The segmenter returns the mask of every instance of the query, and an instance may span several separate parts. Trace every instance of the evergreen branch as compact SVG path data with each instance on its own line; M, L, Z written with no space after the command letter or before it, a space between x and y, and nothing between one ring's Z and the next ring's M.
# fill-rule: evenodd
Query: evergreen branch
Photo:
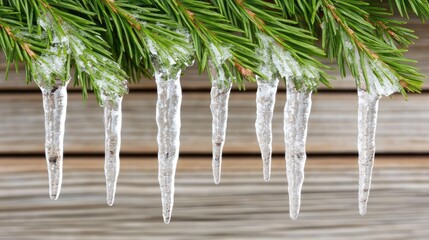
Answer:
M152 57L156 53L160 61L165 65L169 65L173 58L175 66L181 68L189 64L192 50L190 49L187 34L182 31L180 25L170 19L168 15L157 9L153 5L150 1L124 0L118 1L102 0L97 3L84 1L84 5L90 10L95 12L98 17L94 20L100 24L100 27L107 30L103 37L109 44L112 50L114 57L130 77L132 81L136 81L140 80L141 75L150 76L154 64Z
M19 17L26 16L22 20L27 22L27 29L31 29L33 32L27 34L20 29L19 35L29 36L36 33L40 38L47 42L45 48L39 57L24 62L26 66L28 75L41 86L52 87L56 79L60 79L64 82L68 81L71 77L71 70L74 65L76 72L74 76L75 84L81 85L84 97L86 99L88 89L93 89L99 102L101 94L110 95L121 95L125 93L126 89L123 83L125 81L126 75L112 59L107 45L100 37L100 33L101 29L97 27L90 21L79 16L79 13L89 13L80 7L72 4L75 2L71 0L56 1L58 0L39 0L29 1L17 0L12 2L8 6L18 13ZM35 31L30 26L38 26Z
M257 72L256 59L254 55L254 50L255 46L246 38L236 35L242 31L235 27L231 26L228 20L218 12L218 9L209 3L202 0L174 0L170 1L152 0L157 6L166 12L176 21L188 29L191 34L193 41L197 59L199 62L199 72L206 70L208 59L219 59L219 53L223 51L228 51L233 55L227 59L222 68L226 71L226 78L235 78L241 87L243 77L252 80L255 72Z
M397 88L406 96L405 90L416 92L420 91L422 81L422 77L415 68L404 63L411 61L408 59L404 58L402 54L403 50L395 48L388 44L382 39L378 38L373 25L366 21L368 13L362 9L367 7L368 3L361 1L341 0L322 0L324 13L323 22L323 46L328 52L328 56L332 59L336 56L342 75L346 73L345 66L347 65L357 81L358 86L365 87L370 91L383 91L382 87L375 86L383 86L385 90ZM362 82L364 78L365 86Z
M395 47L395 44L399 44L401 46L406 47L413 44L413 40L418 38L413 33L414 31L410 29L400 26L406 24L406 22L389 18L393 15L384 8L380 6L379 2L370 2L371 5L369 5L363 8L368 14L366 17L366 21L373 25L378 38L383 39L389 44L393 47Z
M269 48L280 48L279 51L284 51L283 56L279 56L275 59L283 59L288 55L292 56L285 61L297 61L299 66L295 70L292 76L285 76L288 74L282 74L281 70L285 66L279 66L277 70L283 77L292 77L296 80L295 85L299 88L304 85L312 90L317 87L319 81L329 86L326 75L321 68L325 67L311 56L324 56L324 52L314 45L315 38L311 36L311 33L297 26L296 22L285 19L281 11L280 7L275 4L262 0L236 0L232 1L212 0L220 9L222 14L228 17L229 20L245 31L245 36L247 37L262 48L273 39L274 43ZM267 36L270 38L259 39L255 36L259 33ZM274 51L274 55L278 51ZM314 76L318 76L315 80Z
M6 59L6 74L5 79L7 79L10 67L15 62L15 70L18 71L18 62L25 62L26 76L26 81L30 82L32 77L30 63L39 56L42 51L46 48L47 42L40 38L37 34L29 33L27 32L26 23L20 16L13 8L0 4L0 48L5 53Z
M409 18L409 12L411 11L423 20L428 19L429 17L429 1L427 0L387 0L392 12L394 12L395 8L399 13L400 15L404 17ZM371 0L374 1L376 0Z

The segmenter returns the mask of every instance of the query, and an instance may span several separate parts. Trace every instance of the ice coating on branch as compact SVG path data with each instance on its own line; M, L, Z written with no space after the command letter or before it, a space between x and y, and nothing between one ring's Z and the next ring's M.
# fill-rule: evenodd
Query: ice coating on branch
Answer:
M349 62L359 64L359 75L358 79L357 79L361 89L367 89L370 93L374 91L376 95L383 96L389 96L394 93L400 91L400 85L398 77L383 63L379 60L372 60L367 56L361 56L359 52L355 46L351 41L347 40L344 44L346 51L346 56ZM364 77L366 72L366 78Z
M312 92L305 88L297 89L292 80L287 80L287 99L284 111L284 137L286 152L286 170L288 182L290 217L294 220L298 218L301 200L301 192L304 179L304 170L306 159L306 149L305 151L307 132L308 126L308 122L312 104L311 97Z
M178 162L180 141L180 133L181 121L180 116L182 96L180 81L179 79L181 71L179 70L175 75L168 75L161 71L157 71L155 75L157 87L158 98L156 108L156 120L158 128L158 133L157 137L158 145L158 157L159 167L158 178L161 190L162 210L164 222L168 224L170 222L174 200L174 185L177 162Z
M120 167L120 153L121 139L122 117L122 96L112 97L111 96L102 94L102 98L104 111L105 139L105 163L104 167L105 171L106 187L107 203L109 206L113 206L114 201L117 183Z
M272 143L272 121L276 97L276 94L279 81L277 78L273 80L265 80L260 78L262 77L256 76L258 86L256 96L256 117L255 126L257 138L260 147L263 164L263 176L265 181L269 181L270 177L271 169Z
M304 85L307 89L312 89L316 88L318 84L319 75L319 70L312 66L304 66L300 65L292 54L288 51L287 51L280 45L271 37L267 35L262 33L258 33L257 36L260 42L260 46L257 51L258 56L262 56L263 62L264 64L269 66L274 64L274 68L270 71L276 72L282 77L286 79L292 78L295 82Z
M359 97L358 106L358 141L359 163L359 211L362 216L367 212L367 204L370 190L373 167L374 163L375 149L375 139L378 109L380 96L374 93L370 93L362 89L358 89L358 99Z
M43 95L43 104L45 120L45 152L48 171L49 183L49 195L52 200L57 200L59 196L62 182L63 160L63 144L64 138L67 103L67 87L68 81L64 83L61 80L57 79L54 86L45 87L43 86L40 87Z
M211 102L210 107L212 115L212 151L213 156L212 159L213 175L215 184L219 184L221 176L222 152L225 141L228 115L228 103L231 90L232 86L232 80L226 78L223 71L218 71L223 67L221 66L217 67L210 59L208 64L212 83L211 92Z
M38 77L35 81L39 81L39 86L53 84L49 83L40 83L40 81L47 81L52 78L45 77L50 74L51 68L55 74L61 76L66 73L66 68L58 68L59 65L63 65L67 62L67 57L71 56L75 61L79 71L87 73L94 82L94 87L97 93L103 93L110 96L124 95L127 91L122 82L126 79L123 73L124 79L118 79L119 73L115 71L121 67L116 62L101 55L86 47L85 43L80 39L80 35L75 33L79 32L75 27L70 25L65 21L58 24L48 12L40 16L37 20L39 25L46 31L50 31L52 35L52 45L47 54L45 52L37 61L38 69L36 69ZM58 73L56 69L60 69L63 71ZM111 69L105 66L115 66ZM70 77L65 75L64 80ZM59 28L63 31L58 31Z
M162 68L165 73L170 75L174 75L177 69L181 69L193 65L194 61L194 50L191 37L186 29L169 29L165 26L161 24L156 24L158 25L168 29L168 30L173 31L183 38L181 43L169 45L167 50L164 46L159 46L155 40L149 37L146 38L146 42L149 50L152 56L156 61L159 69Z

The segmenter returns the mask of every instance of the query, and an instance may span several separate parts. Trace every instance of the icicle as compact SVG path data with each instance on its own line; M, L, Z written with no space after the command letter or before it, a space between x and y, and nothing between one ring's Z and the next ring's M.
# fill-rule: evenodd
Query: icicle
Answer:
M286 151L287 174L290 211L290 217L294 220L298 218L301 200L301 191L304 179L304 168L306 160L305 144L307 135L308 121L311 109L311 92L304 88L300 90L296 90L293 80L287 80L287 100L284 112L284 136Z
M45 119L45 152L47 164L49 181L49 195L52 200L57 200L59 196L62 182L63 152L63 145L65 126L67 103L67 87L68 81L64 83L57 79L53 87L40 86L43 97L43 103Z
M277 79L270 81L266 81L257 76L257 84L258 86L256 96L256 119L255 126L257 138L261 150L261 154L263 162L263 174L264 180L268 182L270 178L271 168L272 144L272 121L276 97L277 88L279 80Z
M210 107L212 115L212 146L213 156L212 161L213 175L215 184L219 184L221 176L222 152L225 141L228 115L228 103L232 86L232 82L231 79L226 79L223 71L220 67L216 67L211 60L209 62L209 66L211 74L212 81L211 96L211 102Z
M109 206L113 206L114 201L117 183L120 167L120 160L119 156L120 154L121 138L122 116L122 96L110 97L102 94L104 113L105 137L105 167L104 165L106 182L107 203Z
M159 171L158 178L161 190L162 204L164 222L168 224L170 222L174 200L174 185L176 166L178 161L180 141L180 133L181 121L180 117L182 96L180 81L180 75L181 71L180 70L175 74L169 75L162 72L161 73L157 72L155 75L156 79L158 96L156 112L156 120L158 127L158 133L157 137L159 152L158 150Z
M370 93L362 89L358 89L359 104L358 109L358 141L359 163L359 211L362 216L367 212L367 205L371 183L375 152L375 139L378 107L380 96L375 93Z

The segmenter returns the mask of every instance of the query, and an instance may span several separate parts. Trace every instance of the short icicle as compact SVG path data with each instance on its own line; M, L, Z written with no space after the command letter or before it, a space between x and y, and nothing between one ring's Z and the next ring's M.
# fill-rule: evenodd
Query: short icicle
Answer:
M57 200L61 191L63 167L63 144L64 138L67 103L67 86L68 82L63 82L57 78L53 86L40 86L43 97L43 102L45 121L45 151L49 181L49 195L52 200Z
M104 95L102 95L102 105L104 109L105 140L105 165L104 165L106 184L107 204L112 207L114 201L117 183L120 167L120 154L121 138L122 116L122 102L123 96L116 96L112 97Z
M377 119L379 100L381 98L378 94L361 89L358 89L358 132L359 174L359 213L362 215L366 215L368 199L371 185L371 181L374 162L375 150L375 139Z
M218 71L218 67L217 67L209 60L209 66L211 73L212 81L211 94L211 102L210 107L212 115L212 161L213 175L215 184L219 184L221 177L222 153L225 141L226 135L227 124L228 114L228 105L232 84L231 79L226 79L224 75L223 71Z
M174 195L175 187L174 187L176 168L179 156L180 136L181 121L180 116L181 111L182 93L180 82L180 76L181 70L179 70L173 74L166 73L163 71L156 71L155 76L156 80L158 97L156 107L156 120L158 128L158 133L157 137L158 145L158 157L159 169L158 176L161 192L163 219L166 224L170 223L174 201Z
M294 82L290 78L287 81L287 100L284 112L284 136L286 152L285 156L286 160L286 164L288 184L290 214L290 218L294 220L297 219L299 214L301 201L301 192L304 179L304 170L306 159L306 150L305 150L309 116L310 114L312 102L311 101L311 96L312 92L304 88L300 90L296 89Z
M279 80L277 78L273 80L268 80L262 79L258 76L256 76L258 86L256 96L256 117L255 126L257 138L260 147L263 164L263 174L264 180L268 182L270 179L271 168L272 146L272 121L274 109L276 98L276 94Z

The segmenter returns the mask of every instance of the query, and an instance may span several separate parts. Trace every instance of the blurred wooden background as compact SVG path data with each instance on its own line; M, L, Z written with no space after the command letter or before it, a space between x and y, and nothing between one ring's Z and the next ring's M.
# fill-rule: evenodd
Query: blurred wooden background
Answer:
M300 220L291 221L288 216L287 184L284 172L284 151L282 123L285 93L283 84L279 89L274 120L274 154L273 177L270 183L263 182L260 158L254 130L255 110L255 87L249 84L246 92L234 91L231 96L227 138L224 153L223 179L219 186L213 185L211 174L211 116L209 108L210 86L206 76L198 76L195 67L187 70L182 80L183 91L181 149L176 186L176 202L171 225L162 224L159 192L156 175L156 133L155 112L156 90L153 81L146 81L132 86L130 94L125 96L122 151L122 167L115 206L109 207L105 204L103 166L104 141L102 110L92 97L83 105L79 88L70 88L65 144L64 180L62 194L57 202L49 201L44 156L44 131L41 92L33 85L25 85L22 74L11 73L8 81L4 81L4 57L0 57L0 239L264 239L428 239L429 202L429 94L412 94L407 102L399 95L381 100L377 138L377 158L368 212L365 217L359 216L357 209L357 166L356 162L357 102L353 79L334 80L335 91L321 87L319 93L314 95L307 147L309 154ZM418 66L425 75L429 75L429 40L428 25L412 22L417 35L421 37L411 49L408 56L419 61Z

